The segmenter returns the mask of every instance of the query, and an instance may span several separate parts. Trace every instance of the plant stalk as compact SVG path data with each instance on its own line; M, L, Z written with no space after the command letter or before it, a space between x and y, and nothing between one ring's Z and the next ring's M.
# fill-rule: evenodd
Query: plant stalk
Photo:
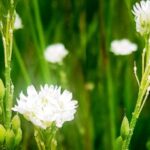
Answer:
M133 113L132 116L130 123L130 130L128 135L123 143L122 150L127 150L129 149L129 145L134 131L136 123L138 119L140 114L143 107L142 103L144 99L144 97L147 91L148 85L149 87L150 81L148 79L150 72L150 63L148 63L145 70L144 74L143 74L139 90L137 102Z
M5 100L4 104L5 110L5 118L4 123L6 128L8 129L10 127L11 117L12 112L11 111L13 100L13 86L11 80L11 60L12 50L13 36L13 32L14 16L14 11L10 10L8 10L6 18L4 18L4 25L2 31L2 37L4 49L5 68L5 89L6 87Z

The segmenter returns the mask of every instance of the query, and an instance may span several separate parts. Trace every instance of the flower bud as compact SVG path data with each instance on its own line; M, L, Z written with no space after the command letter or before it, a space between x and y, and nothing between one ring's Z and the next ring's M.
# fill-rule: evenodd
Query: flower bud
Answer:
M13 130L9 129L6 131L6 133L5 140L7 148L10 149L14 147L15 134L14 134Z
M116 139L115 144L115 150L121 150L122 148L123 140L121 136L120 136Z
M19 145L20 141L21 143L22 137L22 132L21 128L18 128L17 132L15 136L15 145L14 143L15 146Z
M18 115L15 115L12 119L12 128L14 131L18 130L19 127L20 129L20 119Z
M121 129L120 133L123 140L125 140L129 133L129 128L130 128L129 126L129 122L127 117L125 115L124 117L121 125Z
M5 92L5 88L2 80L0 78L0 98L1 100L4 96Z
M0 144L2 144L4 142L6 131L2 124L0 124Z

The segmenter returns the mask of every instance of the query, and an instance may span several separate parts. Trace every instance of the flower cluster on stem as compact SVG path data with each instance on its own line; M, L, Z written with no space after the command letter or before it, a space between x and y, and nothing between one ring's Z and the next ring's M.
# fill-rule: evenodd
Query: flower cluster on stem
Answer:
M21 92L16 106L11 109L15 111L16 111L23 115L26 119L32 122L35 127L35 134L34 132L35 137L39 150L42 150L51 149L50 146L55 147L56 140L55 139L55 134L58 128L61 128L64 123L64 122L73 120L74 119L74 115L76 111L77 106L77 102L76 100L72 100L72 93L66 90L65 89L62 93L61 91L61 87L50 85L50 86L46 84L43 86L41 86L39 91L37 91L33 85L28 86L27 91L27 96L26 96Z

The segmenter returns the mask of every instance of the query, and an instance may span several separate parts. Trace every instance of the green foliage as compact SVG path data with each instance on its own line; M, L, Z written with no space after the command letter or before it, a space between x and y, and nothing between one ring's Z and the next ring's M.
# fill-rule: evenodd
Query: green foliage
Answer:
M79 101L77 112L74 121L65 123L56 136L58 149L77 150L110 150L121 145L123 138L128 134L127 124L127 120L123 123L121 131L122 137L117 138L117 145L115 140L120 134L120 126L123 114L126 113L130 121L137 96L138 88L133 72L133 65L135 60L137 62L138 74L141 77L141 53L143 49L143 42L135 31L135 25L131 10L135 0L125 0L123 1L115 0L45 0L19 0L15 9L22 19L24 28L14 31L14 44L12 56L11 72L12 82L14 86L14 93L13 104L16 104L16 100L20 92L25 90L28 84L33 84L37 87L41 84L47 83L60 85L72 91L74 98ZM22 126L22 132L19 125L15 118L12 122L12 129L8 130L11 138L7 138L6 142L15 145L21 142L22 149L37 149L33 136L33 130L32 125L21 118ZM150 117L149 108L150 104L148 100L140 121L135 131L134 136L135 140L131 141L131 149L144 149L150 134ZM65 59L62 66L48 63L44 60L43 53L46 46L59 42L63 43L70 53ZM127 56L115 56L110 51L110 44L113 39L129 38L132 41L138 44L139 50L131 55ZM0 47L0 78L4 79L4 55L1 40ZM0 0L0 17L2 20L6 13L6 7L10 5L10 0ZM92 88L88 87L92 84Z

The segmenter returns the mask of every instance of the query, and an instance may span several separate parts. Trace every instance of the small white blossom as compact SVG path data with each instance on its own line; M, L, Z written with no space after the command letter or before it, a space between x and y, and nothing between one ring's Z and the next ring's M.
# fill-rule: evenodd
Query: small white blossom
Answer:
M38 90L37 92L33 85L29 86L27 89L27 96L25 96L21 91L20 96L21 97L17 100L17 104L12 110L16 111L23 115L26 119L30 121L35 125L40 127L44 129L49 128L53 121L55 123L58 128L62 127L63 123L67 121L70 121L74 119L74 115L76 111L77 105L77 101L73 100L72 99L72 93L66 90L64 90L61 94L61 88L53 85L49 86L46 84L45 86L41 86L39 93Z
M145 1L143 0L139 3L136 3L133 7L133 11L132 11L135 16L136 27L137 33L138 31L141 35L145 35L150 34L150 0Z
M14 28L15 30L23 28L22 20L21 20L20 16L16 13L14 25Z
M62 62L62 61L66 56L67 54L68 56L68 51L66 49L63 44L59 43L55 44L54 44L47 47L44 53L45 59L49 62L54 63L58 63Z
M116 55L128 55L137 50L137 45L133 43L132 43L127 39L124 39L120 40L115 40L111 42L111 52L112 52Z

